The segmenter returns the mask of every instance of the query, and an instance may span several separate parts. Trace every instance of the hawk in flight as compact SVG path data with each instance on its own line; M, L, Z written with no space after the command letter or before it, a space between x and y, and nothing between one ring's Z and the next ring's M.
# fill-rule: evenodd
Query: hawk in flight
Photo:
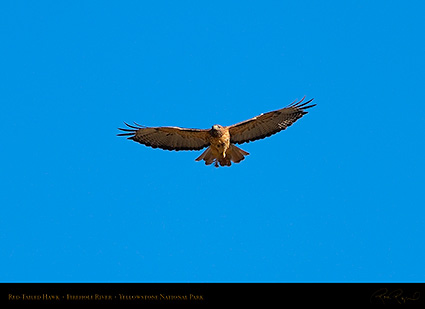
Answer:
M265 138L285 129L307 113L306 109L311 108L317 104L309 104L313 99L303 103L305 97L297 102L295 101L287 107L278 110L265 113L245 121L229 126L213 125L211 129L194 129L175 127L147 127L139 125L135 122L135 126L125 123L128 128L118 128L126 133L117 134L120 136L126 136L130 139L153 148L159 148L167 150L199 150L208 147L195 161L204 160L206 165L214 163L215 167L222 166L230 166L231 162L238 163L243 160L249 153L234 145L241 144Z

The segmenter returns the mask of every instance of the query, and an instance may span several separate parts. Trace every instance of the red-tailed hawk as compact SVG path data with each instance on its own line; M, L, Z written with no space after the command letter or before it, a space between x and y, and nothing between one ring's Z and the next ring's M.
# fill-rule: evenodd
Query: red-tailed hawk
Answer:
M250 154L234 145L241 144L265 138L285 129L307 113L306 109L313 107L317 104L308 105L313 99L303 103L304 98L297 102L295 101L287 107L260 115L245 121L229 126L213 125L211 129L192 129L176 127L147 127L139 125L135 123L135 126L125 123L128 128L120 128L118 129L127 133L118 134L118 136L126 136L130 139L153 148L159 148L167 150L199 150L208 147L195 161L204 160L206 165L214 163L216 167L220 166L230 166L231 162L238 163Z

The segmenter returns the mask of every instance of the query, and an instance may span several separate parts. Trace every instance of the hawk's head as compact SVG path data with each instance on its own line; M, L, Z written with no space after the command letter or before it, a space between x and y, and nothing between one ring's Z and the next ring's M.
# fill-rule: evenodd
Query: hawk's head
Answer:
M210 134L214 137L219 137L223 135L223 131L222 133L223 127L221 125L215 124L217 125L213 125L210 131Z

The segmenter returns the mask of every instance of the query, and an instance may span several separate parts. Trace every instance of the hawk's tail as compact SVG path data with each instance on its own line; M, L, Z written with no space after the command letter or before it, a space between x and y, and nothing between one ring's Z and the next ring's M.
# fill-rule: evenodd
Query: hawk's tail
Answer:
M226 152L226 157L230 159L232 162L237 163L238 163L245 159L245 156L249 155L249 153L236 146L232 144L230 144L230 146L228 150Z
M217 168L219 162L221 166L230 166L231 162L238 163L244 160L245 156L250 154L249 153L232 144L231 144L227 151L226 152L226 156L223 158L215 158L209 146L196 160L197 161L204 160L206 165L211 165L214 161Z
M208 147L199 157L194 160L197 161L205 160L205 164L208 165L212 164L214 162L215 158L212 153L210 147Z

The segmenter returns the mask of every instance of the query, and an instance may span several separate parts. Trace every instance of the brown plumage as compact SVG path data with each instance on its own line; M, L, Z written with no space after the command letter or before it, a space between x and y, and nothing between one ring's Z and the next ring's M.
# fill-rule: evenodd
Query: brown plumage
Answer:
M125 123L128 128L118 128L126 133L117 134L120 136L130 136L127 138L153 148L159 148L167 150L199 150L208 147L195 161L204 160L206 165L214 163L216 167L220 166L230 166L231 162L238 163L243 160L249 153L234 145L240 144L265 138L285 129L307 113L306 109L313 107L315 104L308 105L313 99L303 103L304 98L297 102L296 101L284 108L257 116L245 121L229 126L214 125L211 129L191 129L176 127L147 127L136 124L132 125Z

